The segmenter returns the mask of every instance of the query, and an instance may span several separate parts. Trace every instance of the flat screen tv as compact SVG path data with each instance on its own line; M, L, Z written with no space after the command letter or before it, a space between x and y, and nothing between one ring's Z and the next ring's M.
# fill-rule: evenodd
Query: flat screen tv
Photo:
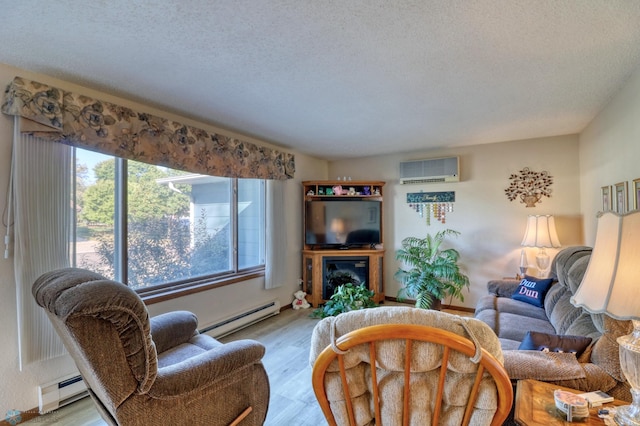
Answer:
M305 208L305 244L322 247L342 247L372 245L381 244L381 202L374 200L350 199L320 199L306 201Z

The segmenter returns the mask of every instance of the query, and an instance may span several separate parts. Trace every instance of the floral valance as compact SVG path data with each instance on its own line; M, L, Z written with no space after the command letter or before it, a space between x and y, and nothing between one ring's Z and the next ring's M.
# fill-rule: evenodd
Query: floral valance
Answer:
M124 158L202 174L229 177L277 179L281 180L293 178L295 169L295 155L207 131L149 114L70 92L16 76L6 89L1 109L3 113L20 116L28 120L21 130L54 141Z

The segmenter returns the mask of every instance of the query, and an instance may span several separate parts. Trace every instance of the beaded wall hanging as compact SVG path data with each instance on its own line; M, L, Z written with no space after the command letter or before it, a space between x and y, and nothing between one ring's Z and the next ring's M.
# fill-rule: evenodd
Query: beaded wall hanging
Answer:
M420 216L426 218L426 224L430 225L432 217L444 224L446 221L446 213L453 212L453 204L455 201L455 191L439 192L421 192L415 193L407 193L407 202L411 208L415 210Z

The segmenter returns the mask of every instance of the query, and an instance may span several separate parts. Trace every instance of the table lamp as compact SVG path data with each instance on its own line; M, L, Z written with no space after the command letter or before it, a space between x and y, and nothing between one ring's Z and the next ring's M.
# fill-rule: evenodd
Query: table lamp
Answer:
M545 248L556 248L561 246L557 234L553 215L529 215L527 221L527 227L521 245L528 247L536 247L540 249L536 257L536 265L538 269L538 277L545 277L550 265L550 257L546 252ZM522 252L521 254L521 263L522 261Z
M631 320L634 328L631 334L618 337L620 365L624 375L631 387L632 404L617 408L614 420L620 425L640 425L640 303L638 277L640 258L640 210L624 215L608 212L599 216L595 243L588 266L582 281L576 293L571 299L571 303L592 313L602 313L619 320Z

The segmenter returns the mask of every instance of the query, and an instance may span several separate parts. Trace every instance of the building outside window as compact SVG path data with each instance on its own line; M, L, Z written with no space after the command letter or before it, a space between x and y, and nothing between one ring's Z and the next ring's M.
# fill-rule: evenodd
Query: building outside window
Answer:
M222 280L249 271L265 270L265 181L261 179L237 179L199 175L100 154L76 148L75 211L75 234L72 239L72 263L79 267L93 270L115 280L121 281L140 291Z

